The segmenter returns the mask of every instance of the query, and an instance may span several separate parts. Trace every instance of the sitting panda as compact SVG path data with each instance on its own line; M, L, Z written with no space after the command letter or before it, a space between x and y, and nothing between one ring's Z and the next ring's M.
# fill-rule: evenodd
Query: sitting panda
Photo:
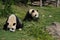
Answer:
M39 19L39 15L38 10L33 9L29 9L31 10L28 10L26 15L24 19L22 20L24 21L28 20L29 21L33 20L37 21Z
M3 28L4 30L8 30L12 32L15 32L16 29L22 30L20 29L23 28L23 24L22 23L18 18L16 15L12 14L11 14L6 21L6 22Z

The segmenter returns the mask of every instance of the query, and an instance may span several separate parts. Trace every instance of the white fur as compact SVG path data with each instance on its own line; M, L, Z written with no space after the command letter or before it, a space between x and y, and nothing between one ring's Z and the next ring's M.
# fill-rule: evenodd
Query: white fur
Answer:
M16 23L16 17L13 13L12 15L10 15L7 22L9 23L8 27L9 29L10 27L10 31L15 31L16 27L16 25L13 26L13 23ZM12 28L14 28L14 30L11 29Z
M23 30L21 28L18 30Z
M30 14L32 14L32 17L34 17L34 16L37 18L37 17L39 17L39 13L37 12L37 10L34 9L31 9L29 11ZM34 10L34 12L33 13L31 13L32 12L32 10ZM36 16L35 15L36 15Z
M32 11L33 10L35 9L30 9L29 11L30 15Z
M10 31L15 32L15 30L10 29Z

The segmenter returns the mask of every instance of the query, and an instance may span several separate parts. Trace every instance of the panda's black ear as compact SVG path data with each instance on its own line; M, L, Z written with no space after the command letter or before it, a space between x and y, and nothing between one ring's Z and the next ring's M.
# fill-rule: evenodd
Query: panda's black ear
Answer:
M37 11L38 13L38 10Z
M34 11L35 10L32 10L32 14Z

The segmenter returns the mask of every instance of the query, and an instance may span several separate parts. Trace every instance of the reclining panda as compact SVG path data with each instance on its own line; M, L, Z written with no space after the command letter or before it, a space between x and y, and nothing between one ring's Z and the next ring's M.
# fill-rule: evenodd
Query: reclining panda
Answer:
M20 29L23 28L23 25L21 21L22 20L19 20L17 16L13 14L11 14L6 21L6 23L4 25L3 29L6 30L10 30L11 32L15 32L16 29L22 30Z
M28 20L29 21L33 20L36 21L39 19L39 15L38 10L33 9L29 9L31 10L28 10L26 15L24 19L22 20L24 21Z

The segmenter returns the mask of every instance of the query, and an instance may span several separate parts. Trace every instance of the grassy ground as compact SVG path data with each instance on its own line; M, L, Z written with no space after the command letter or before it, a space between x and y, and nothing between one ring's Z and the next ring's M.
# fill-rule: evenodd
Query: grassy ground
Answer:
M52 22L57 21L55 22L60 22L60 8L50 7L37 7L31 6L33 7L30 6L26 7L20 6L22 7L16 6L12 6L13 10L13 13L14 11L16 15L17 15L22 21L28 9L33 8L38 10L39 11L40 19L39 18L38 22L31 21L29 22L22 22L24 23L24 27L23 30L19 31L20 30L16 30L16 32L13 32L5 31L1 28L3 28L3 24L4 24L6 20L7 19L3 17L1 18L0 19L0 40L54 40L52 36L47 33L49 32L45 31L45 27L52 23ZM49 15L52 15L52 17L49 17ZM41 15L46 15L44 17Z

